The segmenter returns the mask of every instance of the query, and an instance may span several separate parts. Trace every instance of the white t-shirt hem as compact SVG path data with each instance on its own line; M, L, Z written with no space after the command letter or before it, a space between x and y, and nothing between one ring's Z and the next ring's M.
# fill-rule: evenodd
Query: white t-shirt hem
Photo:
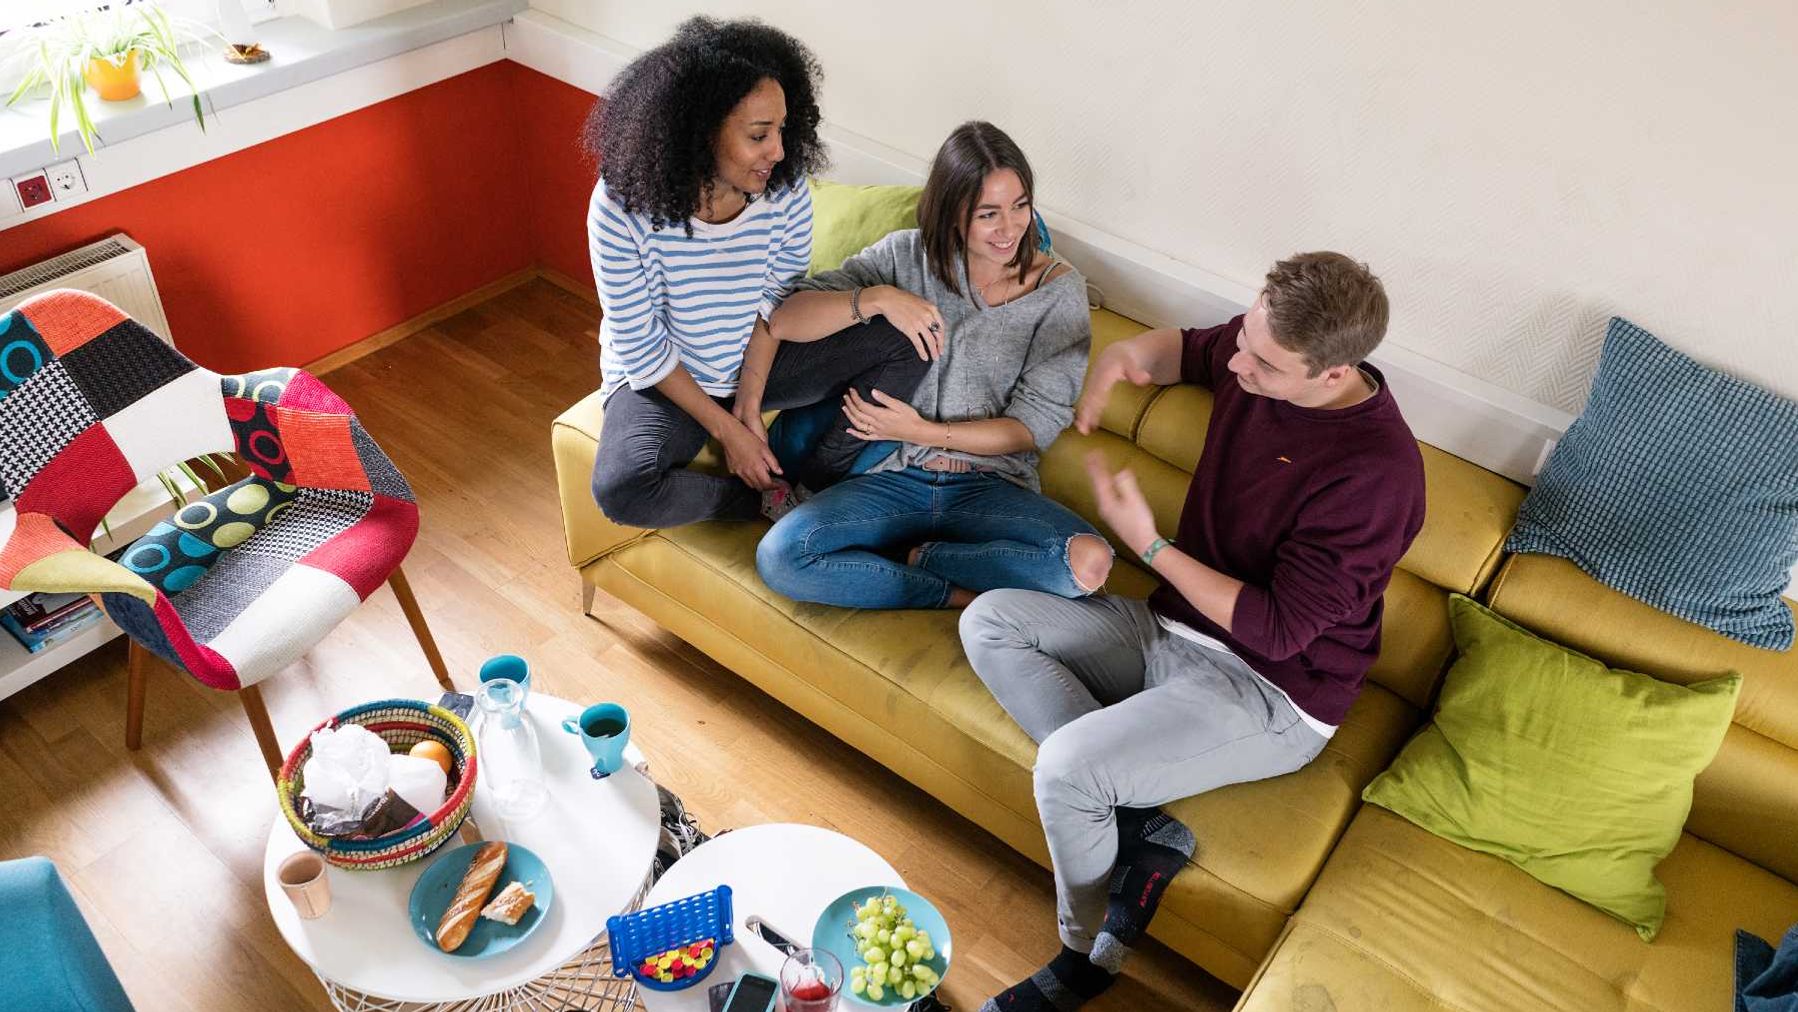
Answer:
M1220 640L1200 632L1172 618L1157 614L1157 619L1167 631L1199 646L1234 657L1258 679L1276 692L1290 704L1301 721L1325 739L1330 739L1339 728L1335 725L1329 725L1311 716L1301 707L1280 687L1253 670L1251 666Z

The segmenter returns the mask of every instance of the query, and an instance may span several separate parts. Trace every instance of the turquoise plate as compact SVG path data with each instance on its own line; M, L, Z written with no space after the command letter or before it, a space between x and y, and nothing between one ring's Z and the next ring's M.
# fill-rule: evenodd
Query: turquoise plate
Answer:
M826 907L815 925L812 937L812 947L829 951L842 963L846 977L840 995L844 1001L866 1006L886 1007L907 1005L933 992L948 972L952 951L951 932L946 922L934 905L920 895L898 887L871 886L854 890L839 897ZM853 967L865 965L849 934L850 926L856 923L855 909L871 897L877 897L888 893L895 896L916 927L929 933L936 954L935 958L925 963L938 974L938 985L919 990L912 998L905 998L893 987L887 987L881 1001L851 994L848 977Z
M553 884L546 866L531 850L514 843L508 843L507 861L489 897L495 896L511 882L519 881L535 895L535 903L515 925L506 925L488 918L479 918L462 945L447 955L459 958L482 958L508 951L529 936L545 918L554 896ZM480 845L474 843L449 851L437 860L420 876L411 893L409 905L410 920L419 940L436 950L435 930L453 899L462 878Z

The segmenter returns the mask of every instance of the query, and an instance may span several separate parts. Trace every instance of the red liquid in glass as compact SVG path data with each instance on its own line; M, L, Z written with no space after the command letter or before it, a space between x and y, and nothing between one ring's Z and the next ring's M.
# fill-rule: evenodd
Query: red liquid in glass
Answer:
M790 989L785 997L786 1012L829 1012L835 1007L836 994L828 985L820 981L813 981L800 984Z

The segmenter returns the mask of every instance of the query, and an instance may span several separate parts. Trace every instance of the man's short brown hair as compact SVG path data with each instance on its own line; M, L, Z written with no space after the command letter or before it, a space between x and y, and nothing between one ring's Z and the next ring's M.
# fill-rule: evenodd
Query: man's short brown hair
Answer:
M1313 376L1332 366L1360 364L1382 340L1389 320L1389 304L1382 284L1366 265L1337 252L1298 253L1277 263L1267 275L1264 291L1273 338L1283 347L1304 357Z

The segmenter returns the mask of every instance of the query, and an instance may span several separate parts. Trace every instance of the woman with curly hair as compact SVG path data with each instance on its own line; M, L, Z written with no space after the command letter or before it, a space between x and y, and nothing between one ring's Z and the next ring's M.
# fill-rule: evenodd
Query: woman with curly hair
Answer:
M1012 139L992 123L975 121L956 128L936 154L919 204L920 228L894 232L832 270L803 280L773 320L783 342L823 338L871 311L889 314L904 332L917 328L944 336L936 363L912 398L850 391L843 398L854 436L873 444L886 442L891 451L861 474L817 494L780 519L758 545L757 568L770 588L798 600L861 608L960 608L985 589L1025 587L1074 598L1091 594L1104 584L1113 559L1111 547L1087 521L1040 493L1037 459L1072 421L1087 362L1091 333L1084 278L1069 265L1041 249L1030 165ZM926 317L912 315L916 302L930 308Z
M777 344L766 322L810 264L812 211L806 177L826 160L818 134L818 64L801 42L761 23L696 17L682 24L670 41L642 55L623 71L589 118L585 138L602 165L587 219L590 252L602 309L599 334L605 421L592 480L595 502L613 522L659 528L713 518L748 519L792 496L788 480L819 490L845 473L862 447L840 418L794 475L783 475L762 424L761 412L833 399L850 389L909 397L930 362L888 324L854 329L823 343ZM709 435L721 442L732 479L686 469Z

